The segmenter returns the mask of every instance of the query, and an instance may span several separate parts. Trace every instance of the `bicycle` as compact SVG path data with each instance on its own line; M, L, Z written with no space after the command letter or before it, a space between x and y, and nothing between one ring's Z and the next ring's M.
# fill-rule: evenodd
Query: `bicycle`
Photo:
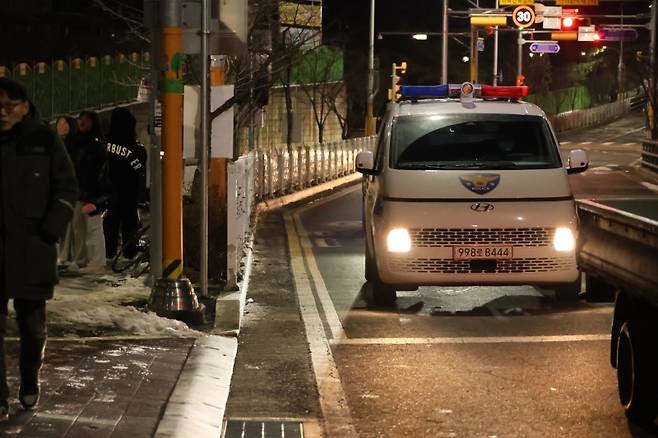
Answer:
M148 233L150 226L146 225L140 228L131 239L121 245L119 252L113 258L111 264L112 271L115 273L122 273L128 271L133 278L137 278L146 273L150 270L150 237ZM124 255L125 249L133 247L136 251L135 257L127 258Z

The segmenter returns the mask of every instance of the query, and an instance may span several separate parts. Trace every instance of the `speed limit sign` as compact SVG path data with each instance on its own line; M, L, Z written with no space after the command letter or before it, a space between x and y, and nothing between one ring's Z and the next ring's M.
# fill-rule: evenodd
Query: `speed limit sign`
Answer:
M517 27L521 29L529 27L533 25L535 21L535 13L533 8L529 6L525 5L521 5L514 9L512 17L514 23Z

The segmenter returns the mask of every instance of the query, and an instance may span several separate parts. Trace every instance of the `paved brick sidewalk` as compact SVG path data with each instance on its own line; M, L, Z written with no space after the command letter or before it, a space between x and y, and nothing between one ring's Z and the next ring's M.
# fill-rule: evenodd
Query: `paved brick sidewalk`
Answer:
M52 341L47 345L45 365L42 372L42 398L36 410L26 412L20 406L15 396L10 400L11 410L10 420L0 426L0 436L12 436L36 438L63 437L132 437L136 438L152 436L163 413L168 399L176 383L195 339L164 339L83 341L85 340ZM18 345L17 341L7 341L7 348L9 383L13 392L17 392L19 383L17 367Z

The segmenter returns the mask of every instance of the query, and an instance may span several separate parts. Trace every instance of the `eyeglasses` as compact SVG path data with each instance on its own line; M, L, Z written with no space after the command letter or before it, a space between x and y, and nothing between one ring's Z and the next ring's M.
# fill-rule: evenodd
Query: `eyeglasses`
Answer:
M14 112L17 107L25 102L26 101L12 101L6 100L8 101L0 101L0 109L4 110L5 114L10 114Z

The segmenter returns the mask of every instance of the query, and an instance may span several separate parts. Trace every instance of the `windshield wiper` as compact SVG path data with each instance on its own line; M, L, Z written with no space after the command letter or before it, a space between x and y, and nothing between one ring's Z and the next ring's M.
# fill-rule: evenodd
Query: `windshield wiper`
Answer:
M463 168L486 169L498 169L502 170L507 169L513 169L517 167L515 163L511 161L489 161L485 162L480 162L460 163L456 163L451 165L451 167L458 168Z

